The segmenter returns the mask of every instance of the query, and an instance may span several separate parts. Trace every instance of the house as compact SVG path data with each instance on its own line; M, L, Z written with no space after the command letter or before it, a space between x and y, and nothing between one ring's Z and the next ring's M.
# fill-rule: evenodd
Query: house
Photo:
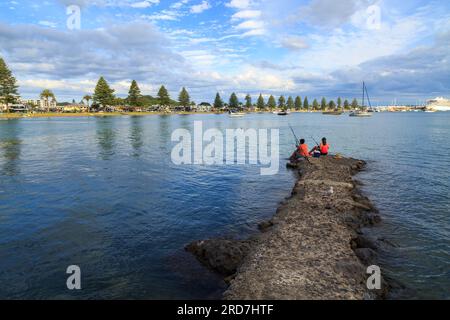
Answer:
M68 104L70 105L60 106L57 107L58 111L60 110L61 112L68 113L86 112L88 111L88 107L86 105L82 104Z
M200 112L211 112L212 108L211 104L206 102L205 102L200 103L200 104L193 107L195 111Z

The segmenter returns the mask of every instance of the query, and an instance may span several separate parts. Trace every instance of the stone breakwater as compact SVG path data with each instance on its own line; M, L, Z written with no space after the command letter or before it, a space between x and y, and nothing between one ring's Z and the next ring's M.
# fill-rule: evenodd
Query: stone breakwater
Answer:
M224 299L370 299L385 298L390 286L382 279L382 290L369 291L366 284L367 278L366 270L369 265L376 264L379 241L367 238L362 232L362 228L379 222L380 218L377 211L368 198L362 195L358 188L358 184L352 177L365 166L365 161L328 156L301 162L293 168L299 171L299 178L290 197L283 202L272 219L259 224L260 233L246 240L213 239L193 242L185 249L195 255L199 261L209 268L222 274L229 286L224 295Z

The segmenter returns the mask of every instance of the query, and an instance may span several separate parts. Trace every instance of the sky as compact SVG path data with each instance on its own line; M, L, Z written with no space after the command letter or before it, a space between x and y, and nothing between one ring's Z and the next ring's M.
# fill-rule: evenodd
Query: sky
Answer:
M450 1L398 0L136 0L54 0L43 1L19 0L0 0L0 56L4 58L18 81L21 97L36 100L43 89L52 89L58 101L80 100L85 94L92 94L98 78L103 75L120 97L126 97L131 80L136 79L143 93L155 96L160 85L165 85L174 99L182 87L186 87L195 102L212 101L218 91L226 101L233 91L242 99L248 92L255 100L259 94L309 97L310 102L315 98L335 99L339 96L350 99L362 97L362 81L366 82L373 104L409 103L414 104L439 96L450 97Z

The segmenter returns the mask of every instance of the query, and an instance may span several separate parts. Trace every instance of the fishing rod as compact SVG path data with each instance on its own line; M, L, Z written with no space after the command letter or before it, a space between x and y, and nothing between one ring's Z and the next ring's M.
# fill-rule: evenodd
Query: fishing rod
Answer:
M289 126L291 130L292 134L293 134L296 141L295 145L297 149L300 143L300 139L298 139L297 135L296 135L294 130L290 124L288 123ZM307 161L310 165L311 163L309 159L307 156L304 156L304 157Z
M294 136L296 142L295 143L295 144L297 148L299 144L299 140L300 141L296 135L294 130L290 124L288 124L290 128L292 133Z
M320 147L320 145L313 136L310 136L318 147Z

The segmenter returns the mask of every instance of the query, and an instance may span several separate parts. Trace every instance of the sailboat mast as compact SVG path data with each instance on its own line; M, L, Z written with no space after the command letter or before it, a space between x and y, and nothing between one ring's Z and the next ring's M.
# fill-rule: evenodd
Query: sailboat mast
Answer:
M363 91L362 106L360 107L364 108L365 100L365 83L363 80Z

